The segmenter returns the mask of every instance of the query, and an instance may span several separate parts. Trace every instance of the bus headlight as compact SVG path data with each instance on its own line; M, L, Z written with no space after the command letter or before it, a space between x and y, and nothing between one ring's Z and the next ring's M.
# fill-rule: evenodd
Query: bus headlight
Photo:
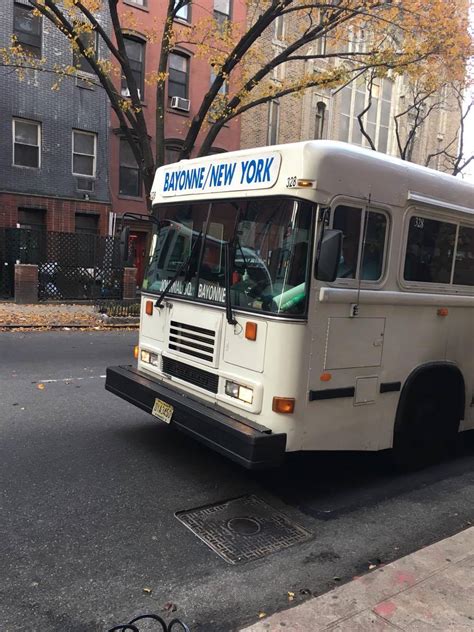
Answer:
M229 396L240 400L248 404L253 404L253 389L243 386L231 381L225 381L225 393Z
M142 362L150 364L154 366L158 366L158 355L156 354L142 349L140 353L140 358Z

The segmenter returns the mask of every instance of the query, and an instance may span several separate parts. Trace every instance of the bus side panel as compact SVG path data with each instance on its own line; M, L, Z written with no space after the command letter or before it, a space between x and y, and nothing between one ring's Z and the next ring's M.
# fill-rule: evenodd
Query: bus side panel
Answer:
M445 319L449 322L449 329L447 351L447 359L457 365L463 374L465 386L465 412L464 419L461 425L461 430L474 429L474 308L457 308L449 307L448 314ZM466 333L466 322L468 328Z
M347 304L320 303L315 311L312 326L315 332L309 382L310 396L314 398L308 405L306 449L337 450L378 450L391 447L395 417L401 389L408 375L421 364L452 359L462 367L462 360L467 361L459 340L457 353L447 354L449 336L455 336L456 318L451 323L437 315L437 308L433 306L360 305L358 317L348 318L351 306ZM336 356L330 345L341 349L346 346L347 350L343 357L344 363L328 365L327 359ZM340 321L337 339L330 336L331 322L334 318L345 319ZM378 349L382 343L381 363L370 348L374 344ZM383 331L383 343L380 342L380 323L382 319L385 325ZM350 321L359 319L365 324L355 328ZM353 334L362 332L365 338L354 340ZM456 308L465 313L458 320L467 318L467 308ZM373 324L373 332L366 326L371 320ZM327 379L330 374L330 381L321 382L321 377Z

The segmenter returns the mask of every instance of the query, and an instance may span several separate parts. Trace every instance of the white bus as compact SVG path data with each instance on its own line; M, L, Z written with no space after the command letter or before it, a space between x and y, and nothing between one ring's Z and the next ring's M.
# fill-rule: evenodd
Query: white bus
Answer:
M141 299L142 303L137 366L110 367L107 371L106 389L250 469L278 464L287 452L325 450L376 451L391 448L397 461L416 466L437 458L460 432L474 427L474 187L458 178L339 142L309 141L183 161L157 169L153 188L154 232Z

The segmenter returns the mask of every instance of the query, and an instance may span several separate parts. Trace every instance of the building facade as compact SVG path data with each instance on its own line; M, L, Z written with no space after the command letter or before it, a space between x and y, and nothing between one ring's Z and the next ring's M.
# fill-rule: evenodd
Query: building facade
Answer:
M9 48L13 34L18 43L38 60L44 58L45 62L40 69L22 71L21 76L10 67L0 68L0 209L0 227L29 227L51 231L92 233L104 235L109 232L108 131L109 110L107 98L103 91L78 77L66 77L58 83L58 76L52 71L55 66L66 66L74 63L72 50L64 36L45 19L35 16L27 3L20 0L5 0L0 6L0 48ZM99 18L107 27L107 15Z
M418 115L415 108L403 115L415 101L413 94L415 89L405 76L398 76L394 79L376 77L370 83L367 73L348 85L332 89L308 88L301 94L291 94L250 109L242 116L241 131L241 148L293 142L300 140L319 139L337 140L371 148L371 144L361 131L358 116L370 104L370 108L362 116L363 127L376 150L402 158L397 138L397 132L405 159L442 170L449 170L449 166L437 152L450 143L451 151L456 146L460 115L455 93L444 88L441 94L435 94L424 102ZM282 64L273 75L272 80L276 88L285 83L285 78L306 75L331 68L336 62L330 58L320 58ZM293 39L291 29L297 29L295 21L283 21L279 19L264 32L261 39L269 52L274 56L287 45L286 38ZM305 49L304 54L310 56L332 51L330 39L321 39ZM362 40L348 40L347 45L349 51L365 45ZM411 142L406 143L412 128Z
M191 44L179 44L170 53L166 86L165 141L165 158L167 163L177 160L181 146L193 117L197 112L204 96L209 89L212 78L212 69L208 60L196 54L196 47ZM167 3L150 0L121 0L120 9L124 23L133 23L133 29L124 29L125 43L135 78L139 87L149 135L154 149L156 134L156 83L147 81L147 76L158 69L161 42L156 38L149 38L150 25L156 24L161 29L166 17ZM118 217L127 212L147 214L147 206L139 170L133 155L126 141L121 137L117 117L112 112L110 127L110 178L113 214ZM190 28L213 15L218 21L233 20L245 23L245 3L241 0L204 0L198 3L191 2L180 11L175 24L183 29ZM128 222L131 228L131 255L137 271L137 281L139 285L143 277L144 261L149 239L149 231L143 223ZM214 153L238 149L240 144L240 121L234 120L222 130L213 149ZM127 86L117 78L117 86L123 96L127 97ZM199 147L200 137L196 145L196 152Z

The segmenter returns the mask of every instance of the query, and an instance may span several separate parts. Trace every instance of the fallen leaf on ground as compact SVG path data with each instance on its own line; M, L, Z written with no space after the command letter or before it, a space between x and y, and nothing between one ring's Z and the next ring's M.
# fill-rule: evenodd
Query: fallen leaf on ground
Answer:
M289 601L292 601L294 599L295 595L295 593L293 592L288 591L287 593Z
M43 383L39 383L37 386L37 387L39 390L43 390L45 389L45 385Z
M175 612L177 609L177 605L171 602L167 602L167 604L166 602L162 608L162 611L171 612Z
M260 619L264 618L265 616L266 618L266 613L264 612L259 612L258 617Z
M151 594L152 593L152 589L150 588L145 587L144 589L143 587L143 592L147 594Z

